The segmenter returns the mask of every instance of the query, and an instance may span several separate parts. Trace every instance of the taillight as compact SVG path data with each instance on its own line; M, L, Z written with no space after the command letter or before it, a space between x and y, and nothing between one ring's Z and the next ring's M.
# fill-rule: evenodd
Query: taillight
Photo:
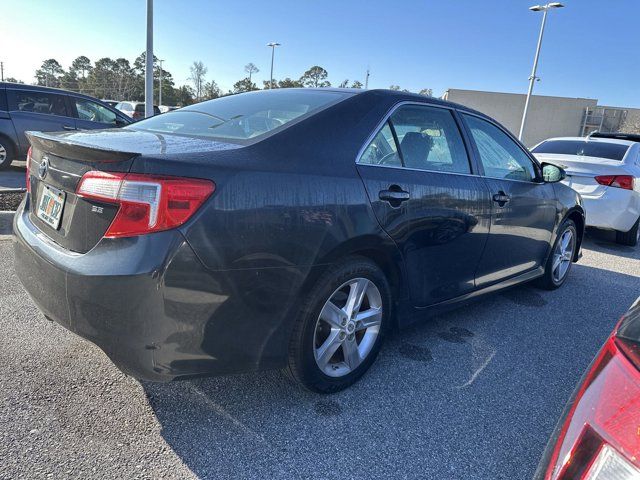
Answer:
M26 163L26 190L29 194L31 190L30 179L30 167L31 161L32 147L29 147L27 154Z
M83 175L76 192L80 197L118 204L119 208L104 237L127 237L171 229L182 225L189 219L215 190L215 184L208 180L175 177L90 171Z
M596 176L595 179L598 183L602 185L620 188L629 190L633 190L634 186L634 177L629 175L604 175L602 176Z
M619 340L612 336L606 343L596 359L578 392L560 433L551 457L551 461L545 476L547 480L585 479L592 480L616 479L623 480L640 478L640 372L619 349Z

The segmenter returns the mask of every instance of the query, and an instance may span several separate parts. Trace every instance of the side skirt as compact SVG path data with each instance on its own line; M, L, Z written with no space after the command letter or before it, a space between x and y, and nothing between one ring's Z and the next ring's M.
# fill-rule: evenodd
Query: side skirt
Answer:
M453 310L474 301L478 298L526 282L533 280L543 275L544 271L542 266L516 276L455 298L424 307L413 307L407 303L404 307L399 307L398 325L400 329L404 328L416 322L430 318L431 316Z

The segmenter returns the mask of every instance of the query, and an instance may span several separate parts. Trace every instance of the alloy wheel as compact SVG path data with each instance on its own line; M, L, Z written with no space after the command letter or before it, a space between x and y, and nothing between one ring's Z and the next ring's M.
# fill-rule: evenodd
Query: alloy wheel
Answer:
M367 357L371 351L380 332L383 314L382 296L377 286L371 281L365 278L356 278L346 282L333 292L324 305L317 320L314 335L314 355L316 363L324 374L334 377L340 377L348 374L357 368Z
M5 147L0 142L0 164L4 163L4 162L7 158L7 151Z
M554 282L559 283L564 279L568 271L573 258L575 246L575 237L572 229L569 228L564 231L554 250L552 268L552 274Z

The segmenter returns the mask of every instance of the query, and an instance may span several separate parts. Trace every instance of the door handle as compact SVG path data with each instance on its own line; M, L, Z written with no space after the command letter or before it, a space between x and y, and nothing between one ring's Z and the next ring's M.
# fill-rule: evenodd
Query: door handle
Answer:
M400 205L401 203L410 199L410 195L409 192L403 190L399 187L393 184L389 189L380 191L379 194L379 199L385 201L390 202L391 206L396 207Z
M502 191L499 192L493 195L493 201L497 203L501 207L503 206L510 201L510 196L506 194Z
M63 129L66 130L76 130L76 128L72 126L68 125L63 125Z

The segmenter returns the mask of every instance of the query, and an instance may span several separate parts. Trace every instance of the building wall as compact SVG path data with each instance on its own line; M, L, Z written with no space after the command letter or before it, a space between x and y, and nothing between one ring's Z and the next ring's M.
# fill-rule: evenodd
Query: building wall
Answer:
M546 138L561 136L576 136L580 135L585 108L597 106L597 99L555 97L534 95L531 99L523 141L529 148ZM526 95L505 93L450 89L444 94L443 99L464 105L484 113L500 122L516 136L519 132Z

